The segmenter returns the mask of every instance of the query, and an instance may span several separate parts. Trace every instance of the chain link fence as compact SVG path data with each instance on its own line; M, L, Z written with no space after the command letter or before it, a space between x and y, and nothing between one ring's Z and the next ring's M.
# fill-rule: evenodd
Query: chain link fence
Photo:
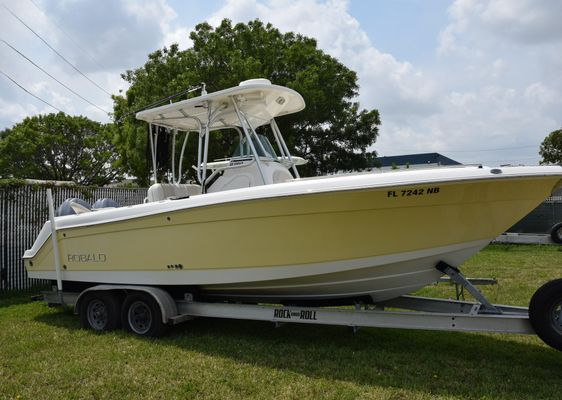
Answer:
M28 278L24 265L21 258L25 250L30 248L44 223L48 218L48 210L46 194L47 186L52 188L55 207L61 204L65 199L78 197L92 204L97 200L103 198L109 198L124 206L142 203L147 193L147 189L131 188L103 188L83 187L67 185L35 184L0 184L0 292L27 289L37 285L43 285L48 282Z

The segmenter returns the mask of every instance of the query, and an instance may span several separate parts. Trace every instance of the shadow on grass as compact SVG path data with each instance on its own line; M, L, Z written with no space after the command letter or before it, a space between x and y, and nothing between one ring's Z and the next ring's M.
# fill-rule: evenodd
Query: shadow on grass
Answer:
M227 359L240 363L296 373L305 376L333 381L346 381L363 386L413 390L433 395L454 396L465 398L522 399L558 399L562 390L562 354L538 344L517 341L506 335L492 335L366 328L354 335L344 327L287 324L277 329L271 324L262 322L227 320L197 319L174 328L168 337L157 339L135 338L140 341L157 340L159 344ZM36 317L37 321L75 331L78 326L71 311L67 309L57 313L43 314Z
M34 288L30 289L18 291L0 292L0 308L7 307L20 304L29 303L35 301L35 297L40 296L42 290L45 290L45 288Z

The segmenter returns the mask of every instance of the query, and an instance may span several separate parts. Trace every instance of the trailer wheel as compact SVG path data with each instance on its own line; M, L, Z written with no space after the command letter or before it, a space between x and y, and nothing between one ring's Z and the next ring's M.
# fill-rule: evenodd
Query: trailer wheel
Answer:
M560 244L562 244L562 222L555 224L552 228L551 233L551 237L554 242Z
M133 293L127 297L123 306L121 319L123 324L127 330L141 336L154 337L160 337L166 333L168 326L162 322L162 313L160 307L153 297L145 293Z
M92 292L85 294L85 298L81 301L80 312L79 310L81 326L87 329L91 329L98 332L115 330L120 327L120 300L117 295L109 292Z
M536 291L531 300L529 308L529 316L531 324L538 336L548 345L558 350L562 351L562 279L558 279L546 283Z

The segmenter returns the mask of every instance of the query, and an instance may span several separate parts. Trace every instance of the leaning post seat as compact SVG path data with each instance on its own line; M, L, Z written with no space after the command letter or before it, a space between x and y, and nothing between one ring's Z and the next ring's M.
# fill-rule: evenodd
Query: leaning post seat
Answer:
M149 187L147 195L146 202L152 202L164 200L168 199L172 199L197 195L201 194L201 186L196 184L180 184L160 183L156 183Z

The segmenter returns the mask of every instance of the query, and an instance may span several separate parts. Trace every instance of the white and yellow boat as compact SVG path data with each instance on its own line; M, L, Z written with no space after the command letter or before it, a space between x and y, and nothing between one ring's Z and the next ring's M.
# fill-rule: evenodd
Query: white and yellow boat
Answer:
M533 209L562 184L562 167L459 167L334 176L300 179L296 167L303 159L291 157L274 118L302 110L305 102L297 92L262 80L252 80L232 88L138 113L137 118L159 127L165 127L174 138L195 132L199 137L197 174L198 184L183 184L181 162L187 138L180 152L179 171L174 164L171 183L155 183L148 191L148 203L56 217L56 238L58 243L63 288L86 287L99 283L161 286L170 289L187 287L204 298L238 299L248 302L300 302L363 300L378 302L398 297L436 281L443 273L435 267L440 261L457 267ZM56 274L50 222L46 222L31 250L25 252L24 261L30 278L56 280ZM213 162L207 160L209 142L216 130L228 130L239 135L241 144L236 155L229 159ZM255 131L260 126L270 127L270 134L277 146L277 154L266 138ZM151 129L153 167L156 171L156 133Z

